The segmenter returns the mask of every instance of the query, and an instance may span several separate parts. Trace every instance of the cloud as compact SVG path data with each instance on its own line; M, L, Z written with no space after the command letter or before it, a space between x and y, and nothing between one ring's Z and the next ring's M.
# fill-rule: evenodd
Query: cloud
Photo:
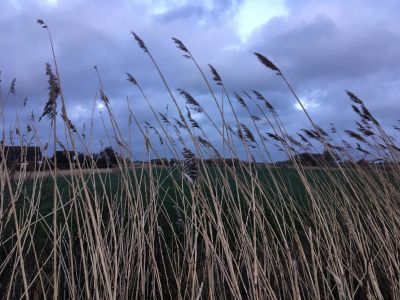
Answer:
M337 17L335 9L330 16L330 10L319 9L317 1L309 1L303 6L296 4L296 15L294 22L290 17L277 19L265 25L258 33L253 36L252 48L271 55L298 87L297 90L302 93L310 89L324 89L325 93L326 107L333 105L338 109L338 105L345 109L345 96L335 97L338 91L346 89L352 89L364 96L365 101L374 108L378 108L375 98L382 89L382 85L392 86L400 69L400 62L396 57L400 50L400 31L393 26L397 22L390 8L380 5L366 8L360 4L360 10L344 9L345 5L343 1L337 1L336 6L341 8L341 15ZM392 101L388 99L379 102L380 108L385 107L386 112L390 114ZM311 13L311 4L315 4L315 13ZM381 109L380 117L386 118ZM307 18L300 18L303 14ZM382 15L386 16L384 21Z
M248 1L243 2L238 9L235 19L238 34L244 42L247 40L254 30L258 28L268 22L271 18L279 16L286 16L288 12L286 6L284 2L280 0L262 1Z
M17 98L7 100L7 129L15 123L15 115L10 112L20 109L25 95L29 98L26 117L34 110L39 116L47 98L47 80L44 69L45 63L53 61L46 32L35 23L37 18L45 19L51 30L63 85L72 120L82 129L83 123L89 124L94 101L99 101L98 90L99 82L93 66L98 66L102 83L124 133L128 134L128 113L126 107L127 96L140 121L156 122L141 94L126 79L125 72L130 72L137 78L150 101L160 112L169 104L170 114L176 113L163 84L150 60L136 44L130 32L132 30L139 34L151 51L172 88L181 88L193 94L214 117L218 119L218 112L202 76L191 61L186 60L172 42L171 36L179 37L192 51L210 81L212 79L206 64L211 63L220 73L230 93L257 90L263 93L276 108L290 132L311 126L296 106L296 102L280 78L260 64L253 55L254 51L262 53L275 62L284 72L316 121L323 126L335 121L343 127L353 127L353 115L344 89L352 90L364 100L370 109L388 128L397 116L393 107L397 106L400 69L400 31L396 13L400 8L398 1L390 0L379 3L371 0L333 1L301 0L273 1L270 7L256 1L135 1L131 0L107 1L60 0L54 1L12 0L4 3L0 17L0 37L2 41L0 52L0 68L2 72L3 98L13 77L17 77ZM237 107L239 116L251 125L247 111L242 109L231 94L233 106ZM48 124L41 124L39 134L46 138L48 134ZM101 125L101 117L95 105L94 121ZM254 103L251 108L253 114L261 114ZM210 125L206 118L196 118L206 126ZM222 92L212 84L220 101ZM227 119L234 124L233 114L227 113ZM179 102L184 101L174 92Z

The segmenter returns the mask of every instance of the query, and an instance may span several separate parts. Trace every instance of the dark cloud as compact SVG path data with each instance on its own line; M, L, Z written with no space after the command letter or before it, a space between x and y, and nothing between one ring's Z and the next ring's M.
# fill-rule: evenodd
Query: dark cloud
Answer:
M238 1L226 0L221 1L214 1L211 8L204 5L204 3L200 4L193 3L189 2L188 4L171 9L163 13L158 14L154 16L155 20L165 23L175 22L184 20L190 27L190 24L203 23L208 23L210 22L215 25L225 22L235 14L240 4L243 0Z

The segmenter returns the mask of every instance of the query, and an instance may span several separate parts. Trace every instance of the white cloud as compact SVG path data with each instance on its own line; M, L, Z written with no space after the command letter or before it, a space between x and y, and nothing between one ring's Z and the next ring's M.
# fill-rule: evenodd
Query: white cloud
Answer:
M255 29L259 28L269 20L274 17L287 15L288 11L284 0L272 0L268 1L262 0L247 0L240 5L239 10L236 16L235 23L238 33L243 42L247 40L247 39Z
M325 94L325 93L320 90L312 90L311 92L307 93L307 95L303 97L300 97L300 100L303 105L305 109L311 110L315 110L319 108L320 104L319 99L323 98ZM301 104L297 103L293 106L298 110L302 110Z
M84 118L88 116L88 109L85 107L79 104L75 104L77 105L73 105L71 110L70 113L71 116L73 120L76 120L80 118Z
M188 4L201 6L208 10L212 10L214 6L214 0L202 0L198 1L182 0L134 0L133 2L136 4L144 5L150 10L153 15L162 14L166 13L171 10L176 9L188 5Z
M97 105L98 110L101 111L105 109L105 105L101 102L100 101Z
M58 0L45 0L46 4L50 6L57 6L58 4Z

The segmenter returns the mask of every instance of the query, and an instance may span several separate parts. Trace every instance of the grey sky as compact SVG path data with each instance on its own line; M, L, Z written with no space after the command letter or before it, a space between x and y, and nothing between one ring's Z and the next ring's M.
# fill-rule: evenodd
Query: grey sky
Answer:
M17 97L8 97L6 104L7 129L15 121L15 108L19 109L25 96L29 98L26 115L32 110L39 116L47 99L47 82L44 65L52 60L47 35L36 23L37 18L45 20L52 33L69 112L73 122L81 129L84 122L88 125L98 82L93 66L98 66L108 98L127 135L127 120L126 97L131 97L132 104L141 121L155 122L137 91L126 81L125 71L132 73L142 85L152 102L162 112L170 101L151 63L131 37L130 30L134 31L145 41L173 88L182 88L196 96L211 113L215 110L203 81L191 62L183 58L171 40L172 36L178 37L189 47L209 76L207 64L211 63L219 71L229 91L250 91L254 89L261 91L278 110L290 132L309 126L295 101L278 77L258 63L252 52L256 51L266 55L282 69L292 83L311 114L323 127L332 122L340 128L352 127L354 116L344 90L349 89L363 99L372 112L388 129L399 117L400 107L398 93L400 81L400 28L398 19L400 1L346 0L279 0L265 1L251 0L165 1L129 0L120 1L90 0L24 0L0 0L0 69L2 73L3 99L12 79L17 78ZM40 134L46 139L48 121L42 121L38 126ZM98 125L101 121L97 101L94 119ZM239 108L238 112L248 124L246 112Z

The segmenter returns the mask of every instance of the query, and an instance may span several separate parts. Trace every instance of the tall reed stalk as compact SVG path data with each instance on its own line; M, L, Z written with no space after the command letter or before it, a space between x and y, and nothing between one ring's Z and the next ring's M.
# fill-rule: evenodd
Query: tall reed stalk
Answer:
M391 136L355 94L347 92L356 116L355 127L341 131L332 126L329 132L314 121L279 68L263 55L256 54L261 63L279 75L304 111L312 128L302 128L297 134L289 131L280 114L260 91L233 93L214 67L210 65L212 81L183 42L174 37L174 43L200 74L212 104L199 101L184 87L173 90L155 57L139 36L133 33L135 40L148 57L165 88L167 98L161 107L172 104L172 111L160 111L149 93L142 88L137 78L127 73L127 80L137 89L140 99L127 97L127 120L116 117L112 93L107 95L98 69L96 95L106 106L96 127L94 98L89 138L74 125L68 115L68 100L64 95L56 55L48 26L43 20L37 20L48 33L55 73L50 64L46 65L50 94L40 119L49 118L52 131L47 140L40 136L34 116L25 121L25 104L17 111L8 138L2 125L0 195L0 299L154 299L397 299L400 295L400 244L400 175L398 141ZM94 131L104 131L103 150L94 154ZM137 101L142 101L152 114L144 123L136 108ZM5 97L15 97L15 80L8 96L0 94L4 121ZM31 153L43 153L42 165L32 161ZM63 165L57 154L56 149L64 149L67 163ZM278 162L273 158L277 150L286 161ZM223 98L219 98L212 85L216 85ZM48 154L49 142L55 153ZM216 108L216 117L211 112L212 106ZM129 127L129 137L122 129Z

